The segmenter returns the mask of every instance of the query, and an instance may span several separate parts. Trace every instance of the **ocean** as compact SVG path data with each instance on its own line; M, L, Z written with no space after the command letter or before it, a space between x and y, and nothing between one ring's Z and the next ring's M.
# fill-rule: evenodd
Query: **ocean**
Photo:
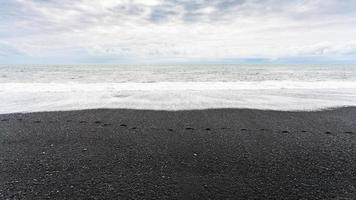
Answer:
M117 108L163 110L180 110L226 108L243 108L296 111L301 110L317 110L347 106L356 106L356 65L137 65L133 66L127 65L1 65L0 70L0 114L9 113L72 110L103 108Z

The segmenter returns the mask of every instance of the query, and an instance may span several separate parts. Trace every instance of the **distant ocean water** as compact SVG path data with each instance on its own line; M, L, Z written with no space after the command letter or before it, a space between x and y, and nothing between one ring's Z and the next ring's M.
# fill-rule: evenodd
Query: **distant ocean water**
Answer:
M154 66L90 65L60 66L50 65L1 65L0 70L0 113L70 110L98 108L123 108L169 110L201 109L218 108L249 108L279 110L314 110L344 106L356 106L356 65L188 65Z

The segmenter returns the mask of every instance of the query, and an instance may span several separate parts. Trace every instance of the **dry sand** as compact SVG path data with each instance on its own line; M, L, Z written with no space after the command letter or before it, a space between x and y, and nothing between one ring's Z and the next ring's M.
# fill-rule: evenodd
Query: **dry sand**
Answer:
M0 115L0 199L184 199L356 199L356 107L351 107L325 111L311 112L287 112L238 109L228 109L170 112L166 111L112 110L94 110Z

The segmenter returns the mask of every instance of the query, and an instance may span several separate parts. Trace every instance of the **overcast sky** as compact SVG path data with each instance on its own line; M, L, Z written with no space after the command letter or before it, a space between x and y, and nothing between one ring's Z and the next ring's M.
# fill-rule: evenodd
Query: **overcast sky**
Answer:
M171 63L182 62L201 63L278 62L354 62L356 58L356 0L350 0L0 0L0 63Z

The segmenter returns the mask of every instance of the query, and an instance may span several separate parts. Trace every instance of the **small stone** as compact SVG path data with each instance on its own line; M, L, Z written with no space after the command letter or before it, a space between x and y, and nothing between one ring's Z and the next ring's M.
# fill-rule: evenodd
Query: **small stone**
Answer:
M346 131L345 133L352 134L354 132L350 131Z

